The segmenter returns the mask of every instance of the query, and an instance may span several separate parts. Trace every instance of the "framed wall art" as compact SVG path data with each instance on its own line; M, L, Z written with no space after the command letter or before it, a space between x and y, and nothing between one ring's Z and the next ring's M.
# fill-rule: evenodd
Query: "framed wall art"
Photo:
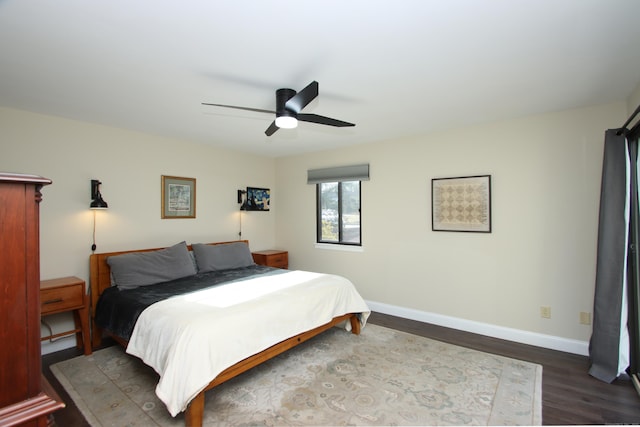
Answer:
M482 175L474 176L432 179L432 231L440 231L479 232L491 233L491 175Z
M162 175L161 179L162 183L161 188L161 218L165 219L186 218L196 218L196 179Z
M270 211L270 189L266 188L247 187L246 193L247 195L246 206L245 210L260 211Z

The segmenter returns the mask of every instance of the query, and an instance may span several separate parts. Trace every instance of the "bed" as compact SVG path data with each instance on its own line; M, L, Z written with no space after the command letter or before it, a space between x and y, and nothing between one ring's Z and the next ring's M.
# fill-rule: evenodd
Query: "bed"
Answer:
M247 240L188 245L184 242L168 247L94 254L90 257L91 317L93 347L98 347L104 334L109 335L126 348L128 353L140 358L160 375L156 393L172 415L184 412L186 426L201 426L204 409L204 392L284 352L332 327L339 325L357 335L365 324L370 311L350 281L339 276L299 271L282 270L254 264Z

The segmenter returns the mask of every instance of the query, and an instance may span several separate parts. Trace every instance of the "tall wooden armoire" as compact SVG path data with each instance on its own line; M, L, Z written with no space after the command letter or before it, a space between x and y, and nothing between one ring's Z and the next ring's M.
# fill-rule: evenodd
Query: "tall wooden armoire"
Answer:
M41 374L40 315L39 206L42 197L40 191L42 186L52 183L49 179L32 175L0 173L0 426L44 427L51 423L51 412L65 406Z

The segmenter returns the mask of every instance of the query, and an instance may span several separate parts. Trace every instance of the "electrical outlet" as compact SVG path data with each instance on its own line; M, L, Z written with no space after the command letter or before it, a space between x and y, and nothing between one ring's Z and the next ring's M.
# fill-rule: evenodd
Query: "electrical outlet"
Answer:
M580 312L580 324L587 325L591 325L591 313L589 312Z
M541 306L540 309L540 316L543 318L551 318L551 307L547 306Z

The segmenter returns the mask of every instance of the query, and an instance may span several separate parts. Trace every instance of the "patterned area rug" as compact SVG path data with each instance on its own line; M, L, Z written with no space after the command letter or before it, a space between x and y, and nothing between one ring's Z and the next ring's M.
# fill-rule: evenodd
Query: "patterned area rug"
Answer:
M208 392L206 396L204 426L249 426L420 425L541 425L542 366L459 347L374 325L367 325L360 336L335 328ZM114 346L96 352L91 356L82 356L53 365L51 369L92 426L184 426L182 414L173 419L153 392L158 378L156 373L136 358L126 355L120 347Z

